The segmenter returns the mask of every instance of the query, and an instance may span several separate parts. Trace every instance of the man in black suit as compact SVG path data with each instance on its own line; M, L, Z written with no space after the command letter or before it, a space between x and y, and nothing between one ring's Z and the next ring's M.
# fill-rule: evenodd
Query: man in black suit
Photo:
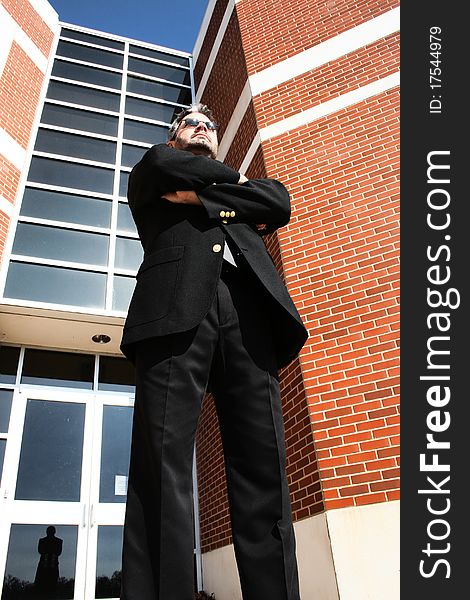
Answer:
M171 126L168 143L152 147L131 172L127 197L145 251L125 326L121 349L136 365L136 394L123 551L122 600L191 600L194 596L192 486L192 460L197 423L206 390L214 396L223 443L234 547L244 600L299 600L295 544L285 466L284 435L277 369L291 362L305 342L307 332L260 236L273 231L290 221L289 194L281 183L272 179L250 180L217 160L217 126L208 107L198 104L182 111Z

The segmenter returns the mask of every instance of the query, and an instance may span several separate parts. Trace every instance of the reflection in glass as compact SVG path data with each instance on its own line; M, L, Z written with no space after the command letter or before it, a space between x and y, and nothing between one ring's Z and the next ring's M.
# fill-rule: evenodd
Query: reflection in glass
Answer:
M28 181L33 181L39 183L44 183L64 187L111 194L113 190L114 170L104 168L33 156L28 177Z
M50 80L47 96L48 99L53 99L96 108L113 111L119 111L120 101L120 95L118 94L81 86L60 81Z
M120 173L119 195L121 197L127 197L128 182L130 174L130 172L122 171Z
M123 358L117 357L100 356L99 363L99 374L98 389L104 391L134 392L135 388L135 371L133 365L127 360ZM135 281L134 277L130 279Z
M113 40L108 38L86 33L80 31L64 28L62 28L61 33L61 37L65 37L78 40L95 44L111 48L120 50L124 50L124 42Z
M13 390L5 389L0 389L0 433L7 433L8 431L11 409L13 394Z
M68 525L28 524L12 524L11 529L2 595L2 600L51 600L57 598L64 600L72 600L74 596L74 588L77 542L77 526Z
M157 98L172 102L176 102L182 104L188 104L191 99L191 92L189 88L181 88L169 84L148 80L134 76L129 76L127 83L127 91L143 95Z
M5 288L4 297L21 300L28 300L63 305L96 308L105 308L105 302L106 274L81 270L24 263L12 261L9 266Z
M129 57L129 61L128 70L153 77L168 80L180 84L189 85L190 81L189 70L145 60L132 57Z
M106 265L108 260L109 239L108 235L85 232L43 225L19 222L17 226L12 252L15 254L89 264Z
M165 127L148 123L126 119L124 123L124 139L139 141L152 144L157 144L166 142L168 138L168 127Z
M60 40L57 49L57 55L92 63L120 69L123 64L123 55L118 53L111 52L62 40Z
M148 148L146 148L124 144L122 149L122 153L121 166L132 167L138 163Z
M18 500L66 501L79 502L80 492L85 410L85 404L66 402L58 402L39 400L28 400L26 410L15 497Z
M97 112L82 110L70 107L53 104L45 104L41 118L41 123L59 126L70 129L82 130L88 132L113 136L117 136L118 118L113 116Z
M111 211L112 205L110 200L103 199L34 188L26 188L23 197L20 214L22 215L46 219L109 228L111 220Z
M97 560L95 598L117 598L120 596L122 540L123 530L122 526L99 526L98 532Z
M181 109L181 107L175 107L175 106L158 103L131 97L127 97L126 102L125 111L127 114L164 122L170 124L175 116Z
M60 155L80 158L105 163L114 163L116 155L116 143L111 141L97 139L54 130L40 129L37 136L35 146L35 150Z
M156 50L139 46L134 45L130 45L129 52L135 54L165 61L184 66L189 67L189 59L185 57L179 56Z
M128 269L137 271L143 259L143 250L140 241L136 239L117 237L116 240L116 244L115 267L117 268Z
M126 503L127 485L131 439L132 419L133 411L132 407L112 406L104 406L103 413L102 446L100 480L100 502L121 503Z
M55 59L52 71L52 76L54 76L86 83L89 83L115 89L120 89L122 76L121 74L75 63L67 62Z
M118 211L117 230L135 233L137 232L137 230L128 204L124 202L119 202L118 207Z
M132 277L116 275L114 278L113 287L113 294L112 309L118 311L127 312L129 307L130 302L136 283L135 277Z
M91 390L93 386L95 359L94 355L44 350L30 349L26 349L25 352L21 381L22 384L29 384L79 388Z
M14 384L16 381L17 370L20 351L20 347L0 346L0 382L5 383Z

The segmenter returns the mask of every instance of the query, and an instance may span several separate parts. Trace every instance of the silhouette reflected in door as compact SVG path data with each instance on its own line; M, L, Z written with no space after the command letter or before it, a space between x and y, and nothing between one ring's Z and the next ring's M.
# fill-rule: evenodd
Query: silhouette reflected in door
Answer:
M40 555L35 577L34 586L38 598L55 598L57 591L57 587L59 576L59 556L62 554L63 540L55 536L56 530L54 526L48 526L46 532L46 537L40 538L38 544L38 552Z

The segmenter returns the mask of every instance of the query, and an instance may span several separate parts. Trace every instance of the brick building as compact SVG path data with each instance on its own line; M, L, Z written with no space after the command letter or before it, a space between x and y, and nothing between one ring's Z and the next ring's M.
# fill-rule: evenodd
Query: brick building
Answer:
M219 159L251 177L279 177L292 195L291 223L265 240L311 335L299 357L281 373L290 484L303 600L391 600L398 597L398 364L398 166L399 6L394 0L310 0L210 0L193 55L61 23L47 0L2 0L0 11L0 465L0 579L4 580L3 599L20 583L29 594L37 565L37 542L53 524L64 545L61 576L69 598L117 597L134 375L118 351L120 334L141 252L125 199L128 172L147 147L163 140L174 113L197 98L210 105L221 124ZM222 453L214 408L210 395L206 398L197 440L196 531L196 582L219 600L241 598L231 542Z

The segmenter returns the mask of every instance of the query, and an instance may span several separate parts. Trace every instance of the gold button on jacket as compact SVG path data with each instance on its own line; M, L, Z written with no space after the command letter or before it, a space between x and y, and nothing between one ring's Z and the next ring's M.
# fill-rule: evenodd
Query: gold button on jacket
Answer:
M228 216L228 212L227 214L226 211L223 210L219 212L220 216L220 217L225 218L223 217Z
M213 252L217 253L221 251L222 247L220 244L214 244L212 249L213 251Z

